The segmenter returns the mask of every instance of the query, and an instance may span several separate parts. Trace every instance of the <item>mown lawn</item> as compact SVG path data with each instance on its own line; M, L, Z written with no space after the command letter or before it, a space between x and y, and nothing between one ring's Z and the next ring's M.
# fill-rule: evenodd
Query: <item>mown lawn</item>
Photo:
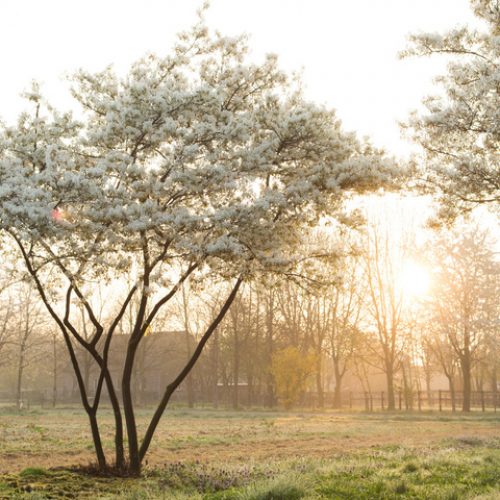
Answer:
M460 499L465 498L500 499L500 416L491 413L462 416L446 414L389 414L285 412L238 412L176 409L168 412L162 422L141 479L97 477L86 474L81 470L93 461L92 446L85 416L78 408L32 411L20 415L6 409L0 411L0 498L138 498L277 499L321 498L330 499ZM112 442L112 420L110 412L105 411L102 418L105 441L110 447ZM142 428L151 412L144 410L137 416Z

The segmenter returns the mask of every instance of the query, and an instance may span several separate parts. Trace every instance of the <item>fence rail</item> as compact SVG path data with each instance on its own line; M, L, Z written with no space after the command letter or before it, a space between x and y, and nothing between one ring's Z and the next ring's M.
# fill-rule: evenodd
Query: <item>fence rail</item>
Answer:
M358 392L342 392L340 406L335 404L333 393L324 393L324 407L337 407L343 409L362 409L369 412L371 411L392 409L402 411L420 411L435 410L442 411L449 410L453 411L462 409L465 394L461 391L450 392L446 390L424 391L395 391L394 397L393 408L390 408L390 402L386 391ZM471 395L470 410L491 411L496 411L500 404L500 391L473 391ZM319 399L317 394L313 393L304 394L302 405L315 407L319 406Z
M314 409L333 409L371 412L389 410L402 411L461 411L464 397L463 392L459 391L452 392L445 390L423 391L400 391L395 392L393 405L392 409L386 391L358 392L341 392L340 403L336 400L333 392L324 392L321 399L317 393L308 392L304 394L296 406ZM51 408L54 402L52 397L48 397L41 392L30 391L23 394L20 404L11 394L0 393L0 406L9 406L27 409L34 407ZM496 411L500 406L500 391L473 391L471 395L470 407L472 411ZM238 407L260 407L269 406L269 400L262 394L253 394L251 398L242 391L238 399ZM220 391L215 402L217 406L228 407L234 405L234 398L231 391ZM161 395L151 392L137 400L138 406L151 406L157 404ZM206 394L196 393L194 397L194 405L213 405L215 401ZM78 393L70 396L57 398L57 405L72 404L80 404ZM171 400L178 404L187 403L186 394L182 390ZM107 397L103 394L103 403L107 402Z

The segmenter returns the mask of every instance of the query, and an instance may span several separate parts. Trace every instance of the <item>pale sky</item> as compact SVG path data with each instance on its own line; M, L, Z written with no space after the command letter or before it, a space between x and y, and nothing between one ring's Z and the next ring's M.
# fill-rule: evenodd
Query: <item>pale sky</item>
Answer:
M397 53L405 47L405 37L410 31L444 31L453 26L476 23L465 0L213 0L206 16L209 26L229 35L245 32L249 33L253 56L258 59L266 52L278 53L283 68L290 71L301 71L307 97L336 109L346 128L371 137L374 143L400 155L408 154L408 144L401 140L397 121L405 119L409 110L418 107L422 97L432 92L431 78L444 69L444 60L398 60ZM175 33L193 25L200 0L1 0L0 5L0 41L2 77L0 83L0 118L9 123L13 121L23 106L19 93L28 87L32 78L41 81L44 94L58 107L65 108L68 98L63 76L80 67L97 71L112 63L122 73L131 62L147 52L165 53L172 45Z

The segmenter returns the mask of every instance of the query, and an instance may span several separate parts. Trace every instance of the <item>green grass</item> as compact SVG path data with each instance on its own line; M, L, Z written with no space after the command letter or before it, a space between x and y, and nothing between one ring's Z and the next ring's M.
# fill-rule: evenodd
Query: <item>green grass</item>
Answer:
M84 472L92 457L91 443L85 419L81 412L68 409L18 417L0 413L0 463L5 473L0 474L0 498L27 499L58 498L90 498L248 500L347 499L351 500L402 499L459 500L473 498L484 500L500 499L500 418L494 414L461 416L421 415L312 413L200 411L183 409L168 413L162 422L142 477L138 479L126 478L97 477ZM111 414L105 412L101 420L106 444L112 442ZM139 427L143 428L150 412L141 410L138 414Z
M483 447L469 450L436 448L419 451L402 449L391 451L378 449L369 454L347 455L318 460L303 459L248 466L224 466L220 464L192 463L173 463L165 467L146 472L141 479L103 478L64 470L24 469L20 474L3 476L0 482L0 497L15 498L48 498L52 497L95 498L200 498L212 500L260 500L327 499L428 499L432 500L473 498L483 494L487 498L500 498L500 450Z

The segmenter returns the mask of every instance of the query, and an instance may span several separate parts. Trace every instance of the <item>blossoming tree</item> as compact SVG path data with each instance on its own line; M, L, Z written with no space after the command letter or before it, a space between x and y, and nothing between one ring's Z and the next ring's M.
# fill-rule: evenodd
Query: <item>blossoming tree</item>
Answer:
M304 228L313 226L323 213L340 214L345 193L375 189L393 181L399 173L382 154L343 130L332 112L305 101L286 75L278 69L276 58L269 55L261 65L248 62L245 37L229 38L211 34L201 21L190 32L180 35L171 55L162 58L151 55L136 62L124 78L117 77L110 68L96 74L80 71L74 78L73 95L82 108L82 118L76 121L70 113L59 113L45 103L36 87L26 97L33 102L33 113L21 114L17 126L3 129L0 140L0 229L14 242L46 308L62 332L77 379L82 402L89 419L99 469L108 469L111 463L103 448L97 414L103 390L107 391L115 419L115 471L138 474L156 428L173 392L188 374L245 281L269 273L293 274L299 262L308 256L296 255ZM167 386L144 436L138 436L131 387L136 351L155 318L186 281L194 278L198 280L222 279L231 283L230 291L213 321L209 324L187 364ZM137 304L120 380L113 379L107 363L113 334L133 301ZM115 314L104 322L96 314L92 297L96 282L106 280L116 283L112 299L118 302ZM96 391L92 399L81 372L75 346L88 352L101 371ZM82 309L94 333L85 339L76 326L76 309ZM126 431L128 451L123 448Z
M411 128L414 140L423 147L427 163L426 180L428 186L437 187L442 199L442 215L446 218L471 209L480 204L487 204L497 208L500 201L500 132L498 111L500 107L500 4L498 0L470 0L475 15L483 22L483 29L477 30L468 27L456 28L444 34L426 33L411 36L411 46L402 55L430 56L436 53L454 57L449 64L447 73L436 80L442 88L442 95L429 97L424 102L427 111L420 115L414 112L407 125Z

